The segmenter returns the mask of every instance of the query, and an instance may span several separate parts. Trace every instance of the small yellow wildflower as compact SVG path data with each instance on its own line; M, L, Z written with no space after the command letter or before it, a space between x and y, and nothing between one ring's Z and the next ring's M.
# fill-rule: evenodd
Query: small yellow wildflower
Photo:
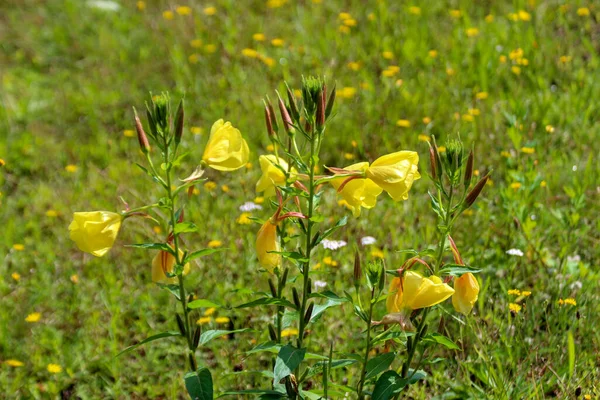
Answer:
M358 62L350 62L346 65L349 66L347 67L354 71L358 71L361 67L361 64Z
M343 87L337 92L337 96L343 99L349 99L353 98L356 93L356 88L352 87Z
M510 153L507 151L501 151L501 153L500 153L502 157L509 158L511 157Z
M208 189L206 190L211 191L215 189L217 185L215 182L211 181L207 181L204 185L205 189Z
M544 179L543 181L541 181L540 185L543 189L544 188L547 186L547 183Z
M374 13L369 13L367 16L368 20L371 21L375 21L376 17Z
M494 16L490 14L485 17L485 22L490 23L492 23L494 20Z
M353 27L357 25L357 21L354 19L350 18L343 21L343 24L350 27Z
M216 308L215 307L211 307L211 308L206 309L203 315L209 317L207 316L211 316L216 312Z
M518 304L514 303L510 303L509 306L509 310L514 313L517 314L521 311L522 307Z
M78 169L78 167L76 165L70 164L65 167L65 169L66 171L72 173L76 172Z
M190 129L191 133L195 135L201 135L203 132L203 128L195 126L192 126Z
M430 117L426 116L422 119L423 124L427 125L427 124L431 123L432 119Z
M480 114L480 110L476 108L469 108L468 110L468 114L475 116L479 116Z
M486 92L479 92L476 94L476 98L480 100L483 100L488 98L488 93Z
M507 294L510 295L520 296L521 295L521 291L517 289L512 289L508 290Z
M163 11L162 15L165 20L172 20L174 17L174 13L172 11L168 10L164 11Z
M6 164L5 160L0 158L0 167L5 166Z
M422 134L420 134L419 133L418 138L419 141L428 142L430 141L430 137L428 135Z
M332 257L328 256L323 259L323 263L326 265L335 267L338 266L338 262L332 259Z
M268 8L278 8L283 6L287 1L288 0L267 0L267 2L266 4Z
M124 130L123 133L124 136L129 137L134 137L136 136L136 132L133 130Z
M446 147L444 146L439 146L438 148L438 152L443 153L446 151Z
M146 6L146 4L145 2L140 0L141 1L137 1L136 6L139 11L141 11L145 10Z
M285 337L294 336L298 335L299 332L298 329L294 328L288 328L281 331L281 337Z
M475 37L479 35L479 29L477 28L468 28L466 31L467 38L468 37Z
M46 211L46 216L52 218L56 217L58 216L58 212L55 210L51 209Z
M474 116L471 114L463 114L461 117L463 121L472 122L474 121Z
M203 325L209 323L211 321L211 317L202 317L197 320L197 325Z
M209 7L204 8L203 13L208 16L212 16L216 14L217 12L217 8L213 6L209 6Z
M453 68L449 67L447 67L446 70L446 74L449 76L453 76L455 74L455 70Z
M217 317L215 320L216 323L219 324L226 324L230 322L230 319L227 317Z
M340 25L338 29L341 33L348 34L351 32L351 28L345 25Z
M211 240L210 242L209 240L208 247L211 248L217 248L222 246L222 242L219 240Z
M248 225L252 223L252 221L249 217L252 215L249 213L243 213L237 218L236 222L241 225Z
M453 9L449 11L450 16L453 18L457 19L461 17L462 15L462 14L461 10L455 9Z
M160 226L154 226L153 228L153 232L156 234L161 234L162 232L162 230Z
M204 47L205 52L208 53L215 53L217 49L217 46L214 44L206 44Z
M178 6L176 9L176 13L182 16L186 16L191 15L192 11L192 9L188 6Z
M399 119L396 123L397 126L405 128L409 128L411 126L411 122L409 120L403 119Z
M15 272L14 271L11 275L12 279L16 281L19 281L21 279L21 275L19 273Z
M26 247L22 244L17 243L12 246L15 251L23 251L25 248Z
M517 13L510 13L506 16L512 21L517 22L519 19L519 17Z
M271 40L271 44L276 47L282 47L285 43L284 39L276 38Z
M222 185L221 188L222 191L226 193L230 191L230 189L228 185Z
M521 295L525 297L529 297L532 293L531 291L523 291L522 290Z
M384 258L384 254L382 250L378 249L373 249L370 253L371 256L375 258L383 259Z
M530 21L531 19L531 14L523 10L519 10L518 13L518 18L522 21Z
M344 20L350 19L352 18L351 14L350 14L346 12L340 12L338 16L339 19L343 21Z
M433 50L429 50L428 55L432 58L436 58L438 56L438 52L439 51L431 49Z
M261 57L261 61L269 67L273 67L275 65L275 61L273 58L269 57Z
M203 43L201 39L194 39L190 41L190 46L194 48L201 48Z
M74 274L70 276L70 281L74 284L78 284L79 282L79 278L77 274Z
M522 184L518 182L513 182L510 186L512 189L517 190L521 188Z
M501 55L499 58L500 63L506 63L507 61L507 57L505 55Z
M592 399L591 395L587 394L583 396L584 400L590 400Z
M382 57L385 59L389 59L388 60L393 58L394 56L393 52L389 51L385 51L382 53Z
M199 62L200 58L199 54L198 54L195 53L188 56L188 62L191 64L195 64Z
M410 6L408 9L409 13L415 15L421 15L421 8L416 6Z
M39 321L41 317L41 313L37 312L35 312L28 315L25 320L27 322L34 323Z
M354 159L354 155L351 153L346 153L345 152L344 157L346 160L350 160Z
M584 17L590 16L590 12L589 8L585 7L582 7L577 9L577 15L582 16L586 16Z
M512 65L511 70L515 75L520 75L521 71L521 68L517 66L513 66Z
M256 204L260 204L264 203L264 197L259 196L255 198L254 201Z
M526 154L531 154L535 153L535 148L529 147L522 147L520 151Z
M246 48L242 50L242 55L243 55L250 58L256 58L260 55L259 54L256 50L250 48Z
M261 33L256 33L251 37L256 41L265 41L266 39L266 38L265 34Z
M20 367L24 366L24 363L18 360L13 359L9 359L3 362L6 364L12 367Z
M572 60L572 56L568 56L564 55L559 58L559 61L564 64L568 63Z
M558 305L567 305L576 306L577 304L576 300L573 298L567 298L563 299L559 299L558 303L560 304Z

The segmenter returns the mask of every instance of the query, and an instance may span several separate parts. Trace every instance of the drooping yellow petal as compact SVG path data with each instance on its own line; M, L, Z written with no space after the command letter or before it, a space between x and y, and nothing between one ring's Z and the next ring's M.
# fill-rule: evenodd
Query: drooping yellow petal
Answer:
M417 153L412 151L399 151L381 157L374 161L366 171L366 176L390 195L394 201L404 200L408 199L408 193L414 181L420 179L420 175L418 171L418 165L419 157Z
M361 207L366 208L373 208L376 204L377 198L382 191L383 190L370 179L359 178L350 180L339 193L346 202L347 206L351 209L355 217L360 216L361 211ZM367 162L360 162L344 168L344 170L351 171L365 171L369 165ZM337 191L340 187L348 178L346 177L341 177L330 181L331 184Z
M279 239L277 235L277 225L273 224L269 219L262 226L258 232L255 245L258 259L260 264L271 273L273 273L275 269L279 267L281 263L281 255L276 253L270 253L274 251L280 251L280 246Z
M413 271L406 271L402 278L402 286L400 283L400 278L394 278L390 287L390 294L387 300L387 308L389 313L400 312L406 309L413 310L430 307L442 302L452 295L455 290L446 284L437 276L425 277Z
M386 300L386 306L388 313L397 313L401 311L402 301L403 292L401 286L401 279L397 277L392 279L389 290L389 294Z
M286 175L284 171L287 171L289 166L286 161L273 155L260 155L259 160L262 174L256 185L256 192L264 192L264 197L271 197L275 195L275 187L285 185L286 181ZM290 179L294 181L297 172L293 167L290 170Z
M208 142L206 146L202 160L211 168L222 171L232 171L243 167L248 162L249 156L249 149L239 130L232 126L230 122L225 122L221 119L213 124Z
M178 281L177 277L167 277L166 273L172 273L175 265L176 261L175 257L171 254L165 251L161 251L152 259L152 281L156 283L177 283ZM189 273L190 267L189 263L186 263L183 270L183 275L187 275ZM183 257L184 253L180 248L179 251L179 256Z
M105 211L95 211L91 212L75 212L73 215L73 220L69 226L70 237L77 245L79 249L98 257L105 255L113 245L119 231L122 220L122 216L116 213Z
M452 297L452 302L456 311L465 315L469 314L478 298L479 289L480 289L478 281L472 273L467 273L454 280L454 288L455 292Z

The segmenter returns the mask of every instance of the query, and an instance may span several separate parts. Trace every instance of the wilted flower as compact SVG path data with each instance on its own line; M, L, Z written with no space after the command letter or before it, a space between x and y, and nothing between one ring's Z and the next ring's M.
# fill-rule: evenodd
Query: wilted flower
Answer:
M408 199L408 193L414 181L420 179L420 175L418 171L418 164L419 158L418 153L411 151L399 151L381 157L374 161L366 170L366 177L370 179L390 195L394 201L404 200Z
M177 283L178 281L177 277L173 277L169 278L166 274L169 273L173 273L173 271L176 261L175 257L167 251L161 251L152 259L152 281L156 283ZM186 263L183 270L183 275L187 275L190 269L189 263ZM179 256L182 257L184 252L179 248Z
M474 305L477 300L480 287L475 276L471 273L467 273L454 280L454 288L455 292L452 297L452 302L456 311L466 315L470 313Z
M271 252L280 252L280 244L277 232L277 225L271 222L271 220L267 220L262 226L258 232L255 245L258 259L260 264L271 273L273 273L275 269L279 267L281 263L281 254Z
M354 216L357 217L361 214L361 207L370 209L376 205L377 198L383 190L370 179L360 178L356 178L347 182L339 193L346 202L347 207L352 211ZM344 170L351 171L366 171L369 166L368 162L361 162L344 168ZM341 177L330 181L331 184L337 191L349 177Z
M230 122L224 122L223 119L219 119L212 126L209 140L206 146L202 159L205 164L214 169L222 171L232 171L241 168L248 162L249 156L249 149L239 130L232 126Z
M80 250L89 253L95 256L100 257L107 253L113 245L119 231L122 220L122 216L116 213L105 211L95 211L91 212L75 212L73 216L73 220L69 226L70 237L77 245Z
M256 192L264 192L265 197L271 197L275 195L275 188L278 186L283 186L286 181L286 172L289 168L288 163L284 160L274 155L261 155L259 159L262 175L256 185ZM292 167L290 170L290 179L295 179L296 170Z

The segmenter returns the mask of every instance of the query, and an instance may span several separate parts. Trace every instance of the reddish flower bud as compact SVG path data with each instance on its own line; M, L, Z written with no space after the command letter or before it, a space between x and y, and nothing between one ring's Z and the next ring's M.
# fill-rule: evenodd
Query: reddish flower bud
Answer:
M433 180L437 180L436 162L435 157L435 153L434 149L433 149L430 144L429 149L430 160L431 174Z
M278 99L278 103L285 130L289 133L294 133L294 129L292 121L284 102L279 94L280 93L277 93Z
M329 98L326 105L325 114L325 118L329 118L330 114L331 114L336 96L336 86L334 85L333 89L330 94Z
M316 119L316 124L317 128L319 131L323 129L325 122L325 95L323 90L321 94L319 97L319 101L317 102Z
M141 122L134 108L134 117L135 123L138 139L141 151L145 154L147 154L150 150L150 146L147 137L145 133Z
M481 192L488 181L490 176L489 172L487 175L482 178L468 194L466 197L465 202L463 209L465 209L471 206L475 201Z
M264 110L265 114L265 120L268 134L270 138L272 138L276 135L273 129L272 118L269 108L265 101L265 106Z
M471 179L472 179L473 171L474 157L472 149L468 157L465 169L464 184L467 189L470 185Z
M177 144L179 144L182 136L183 135L184 119L184 102L181 98L176 115L175 122L175 136L174 136L176 145Z

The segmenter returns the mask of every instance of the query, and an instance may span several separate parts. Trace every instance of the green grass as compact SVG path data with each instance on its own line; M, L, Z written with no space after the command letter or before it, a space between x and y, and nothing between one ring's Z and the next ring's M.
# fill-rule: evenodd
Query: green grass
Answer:
M113 250L101 260L80 253L67 236L72 211L121 209L120 195L134 207L160 195L133 163L141 160L136 139L122 133L133 128L131 106L142 109L149 92L169 91L174 100L185 94L188 126L202 127L202 135L185 131L184 146L193 153L185 162L190 171L198 164L212 122L221 117L233 122L250 142L252 168L229 174L208 172L218 188L195 195L186 217L204 229L188 239L194 247L205 247L210 240L219 240L232 251L216 254L196 265L188 281L198 296L236 305L254 298L240 289L269 290L255 260L253 245L258 225L238 225L239 205L255 198L254 185L259 175L257 156L268 151L260 99L282 89L284 79L297 88L303 75L326 75L330 87L336 82L339 94L355 89L354 96L339 97L323 148L322 164L342 166L403 148L420 152L422 173L428 169L427 145L418 135L435 135L440 143L458 133L466 143L474 142L476 165L482 175L493 169L492 180L471 215L459 221L454 238L469 264L482 268L480 299L471 318L457 318L450 305L437 308L445 323L438 328L462 347L456 352L434 349L427 359L446 358L424 367L430 376L407 393L414 398L574 398L579 386L583 394L600 395L598 356L600 350L598 281L600 210L597 155L600 151L599 50L600 9L591 2L493 2L476 5L466 1L413 3L422 8L419 16L397 2L290 1L281 8L268 8L265 1L188 2L193 15L163 19L162 12L176 6L163 1L149 2L143 12L125 0L117 12L97 9L79 0L7 0L0 5L0 157L7 164L0 168L0 253L0 360L17 359L26 365L17 368L0 363L0 387L5 398L55 398L73 393L82 398L184 398L181 372L185 366L180 343L158 342L116 359L118 351L154 333L174 329L172 298L150 282L151 254L122 245L163 238L148 221L128 220ZM405 256L395 250L433 246L438 239L427 193L433 187L424 174L406 202L394 203L383 195L377 207L351 222L334 237L355 244L366 234L378 239L374 247L360 247L366 260L373 259L372 249L382 249L389 269L400 266ZM229 316L235 328L252 327L258 332L215 341L199 357L212 369L218 390L269 387L270 379L250 371L270 370L271 355L245 356L243 352L268 339L266 327L270 314L255 310L220 311L218 316ZM310 351L326 353L332 339L337 353L356 351L363 329L349 306L329 309L308 338ZM314 275L338 293L351 287L353 248L349 246L335 252L319 249L315 262L331 255L339 266L324 266ZM507 289L531 290L519 314L509 314ZM346 214L330 192L323 210L334 219ZM339 12L349 12L357 23L347 35L339 31ZM355 384L357 371L353 368L334 372L334 382ZM515 75L510 53L520 48L528 62ZM272 67L241 52L248 47L276 61ZM569 370L568 333L574 337L575 363L572 375ZM217 46L214 54L190 45L193 38ZM509 13L527 10L531 21L511 21ZM397 75L388 78L381 73L391 64L400 67ZM575 297L577 306L558 306L559 298ZM63 373L49 374L47 364L61 364ZM26 323L27 314L41 312L40 322ZM511 247L523 250L523 258L505 254ZM578 16L579 7L590 7L591 16ZM202 9L216 5L216 15L206 16ZM285 40L281 48L269 43L274 37ZM263 43L252 38L259 31L268 37ZM399 119L410 120L410 128L396 126ZM478 36L468 38L467 29L478 28ZM451 17L450 9L461 9L461 18ZM536 149L532 155L522 151L522 146ZM267 218L267 209L252 215ZM356 72L347 64L360 63Z

